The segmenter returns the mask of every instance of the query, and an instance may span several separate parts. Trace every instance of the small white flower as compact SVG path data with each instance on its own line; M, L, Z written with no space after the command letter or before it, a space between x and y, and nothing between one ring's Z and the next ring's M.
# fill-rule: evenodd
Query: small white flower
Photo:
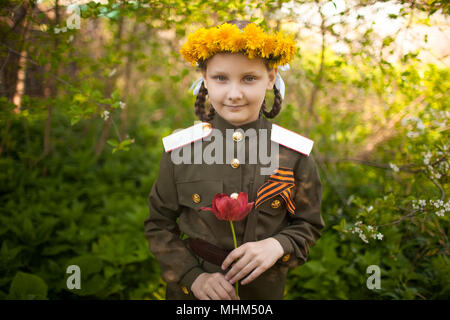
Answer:
M399 172L399 169L395 164L389 163L390 168L395 172Z
M426 206L426 200L419 200L419 205L423 207Z
M373 230L373 226L370 226L369 224L368 229L368 230L372 231Z
M359 236L365 243L368 243L368 241L366 237L363 233L360 233Z
M367 209L368 213L369 212L373 210L373 206L369 206Z
M112 77L116 72L117 70L115 67L108 75L108 77Z
M362 232L360 228L356 227L352 230L352 234L356 233L354 232L361 233Z
M420 130L424 130L425 128L425 126L421 119L418 119L416 127Z
M376 236L378 240L382 240L383 238L383 234L379 233L376 235Z
M436 215L442 217L443 217L445 212L442 208L442 210L435 212Z
M432 154L429 150L424 156L424 164L428 166L430 162L431 156L432 158Z
M445 202L444 209L446 212L450 211L450 201L446 201L448 202L446 204Z
M101 114L101 117L105 120L107 120L109 117L110 112L106 110Z
M120 109L124 109L126 105L126 103L125 103L121 101L120 100L119 105Z

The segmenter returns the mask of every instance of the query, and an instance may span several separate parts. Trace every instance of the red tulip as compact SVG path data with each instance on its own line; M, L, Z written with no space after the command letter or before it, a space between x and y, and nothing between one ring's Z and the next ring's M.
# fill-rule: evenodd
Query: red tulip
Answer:
M234 243L234 247L237 248L237 244L235 232L232 220L233 221L239 221L243 219L248 215L252 208L254 202L248 203L248 196L245 192L241 192L238 194L234 193L230 196L224 193L219 193L214 196L212 204L212 208L205 207L201 207L201 210L211 211L218 219L222 220L229 221L231 228ZM236 296L239 296L238 289L238 282L235 283L236 292Z
M211 211L218 219L228 221L239 221L243 219L248 215L252 208L254 202L248 203L248 195L244 192L240 192L236 198L234 193L231 197L224 193L219 193L214 196L212 204L212 208L205 207L201 207L201 210Z

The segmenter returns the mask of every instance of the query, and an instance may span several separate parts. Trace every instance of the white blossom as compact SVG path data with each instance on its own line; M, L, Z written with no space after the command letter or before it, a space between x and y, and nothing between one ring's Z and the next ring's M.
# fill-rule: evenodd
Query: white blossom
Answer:
M389 163L390 168L395 172L399 172L399 169L395 164Z
M105 109L101 115L101 117L105 120L107 120L109 117L110 112L106 110Z
M354 232L361 233L362 231L360 228L356 227L352 230L352 234L356 233Z
M383 234L379 233L376 235L376 236L378 240L382 240L383 238Z
M368 241L366 237L363 233L359 233L359 237L366 243L368 243Z
M424 160L423 160L425 165L429 165L430 160L432 156L432 154L429 150L424 156Z
M115 67L108 75L108 77L112 77L116 72L117 70Z

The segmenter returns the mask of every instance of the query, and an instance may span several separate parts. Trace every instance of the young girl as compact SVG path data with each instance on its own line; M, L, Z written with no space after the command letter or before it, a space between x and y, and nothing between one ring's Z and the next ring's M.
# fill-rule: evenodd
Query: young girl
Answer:
M148 201L150 214L145 223L145 233L151 251L160 263L163 277L167 284L166 299L282 299L288 269L305 263L310 249L319 238L324 225L320 212L322 188L316 165L309 155L313 141L272 123L265 118L274 118L280 111L285 86L278 74L278 67L286 66L295 53L295 43L281 34L268 34L252 22L233 20L213 28L201 28L189 36L181 51L185 59L200 68L203 77L196 83L195 114L203 122L163 138L165 150L161 159L159 175L151 190ZM242 220L233 222L238 245L235 250L229 222L217 219L213 213L200 208L211 207L214 196L219 193L236 194L242 192L248 193L248 202L254 202L253 210ZM277 167L266 174L267 162L261 161L262 150L270 150ZM266 111L265 98L266 91L274 89L274 102L270 111ZM239 297L236 296L234 285L239 280ZM210 103L208 113L205 106L206 96ZM204 155L213 154L215 162Z

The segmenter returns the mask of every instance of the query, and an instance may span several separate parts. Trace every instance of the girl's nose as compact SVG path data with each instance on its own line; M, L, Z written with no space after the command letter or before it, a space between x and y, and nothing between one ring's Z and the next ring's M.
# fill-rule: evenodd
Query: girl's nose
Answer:
M241 88L239 84L232 84L230 87L228 94L228 99L231 101L237 101L243 98L243 94Z

